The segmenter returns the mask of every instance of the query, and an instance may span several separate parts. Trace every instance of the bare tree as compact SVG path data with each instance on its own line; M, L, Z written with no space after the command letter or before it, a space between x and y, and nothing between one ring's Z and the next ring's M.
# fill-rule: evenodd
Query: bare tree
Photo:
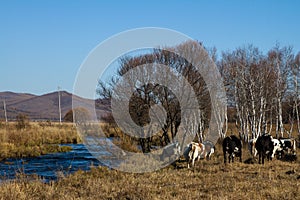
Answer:
M283 120L282 116L283 114L282 101L284 101L286 96L286 92L288 87L288 78L290 70L290 66L291 66L293 61L292 48L290 47L286 47L280 48L278 44L274 48L269 51L268 55L268 59L270 67L273 67L276 74L276 87L274 87L275 91L276 91L275 98L275 108L276 108L275 112L276 116L275 115L276 121L276 137L279 137L279 133L282 138L284 133Z
M300 123L299 110L300 102L299 100L300 96L299 92L300 86L300 53L299 51L297 55L295 58L294 64L292 69L294 80L294 104L293 109L295 112L297 124L297 130L299 138L300 140Z
M288 136L291 137L291 133L293 132L294 125L296 120L296 124L297 132L300 138L300 129L299 108L300 104L299 99L300 77L300 53L299 53L295 56L291 55L293 61L291 65L290 66L290 71L289 69L290 74L288 76L288 88L286 104L287 104L285 109L286 111L286 116L289 120L290 126L290 128L288 132Z
M113 98L112 104L115 110L123 110L122 116L114 115L115 119L118 124L118 118L122 118L120 126L127 133L135 133L140 136L138 140L143 152L146 153L150 151L152 145L156 143L153 136L153 130L160 130L156 136L159 136L161 145L165 145L177 137L179 131L192 135L197 133L199 140L205 139L204 130L208 125L210 114L210 96L207 88L209 87L203 79L203 75L209 76L209 63L205 63L208 55L202 54L195 56L191 56L195 48L199 48L199 43L192 40L174 47L154 50L153 52L138 56L130 57L123 57L120 61L120 67L117 75L109 83L99 82L98 93L101 98ZM180 123L191 124L196 119L200 119L193 124L200 124L194 127L189 126L188 130L179 130ZM200 74L191 62L197 63L207 69L207 73ZM128 111L129 115L124 118L124 113ZM223 123L221 119L219 126L223 128ZM186 105L181 105L182 101L185 101ZM168 66L167 70L161 66ZM159 129L152 129L155 127L159 127ZM128 109L123 107L127 105ZM185 137L185 134L179 137ZM123 83L118 85L120 81ZM193 102L197 102L196 106ZM185 116L183 120L181 116ZM214 115L217 115L215 111Z
M251 138L257 137L263 133L271 133L273 124L275 122L276 137L283 137L284 131L284 121L283 116L289 108L287 105L289 96L293 96L294 110L290 118L293 119L299 117L296 104L298 95L297 96L299 76L298 67L296 63L297 59L293 55L291 47L280 47L277 45L273 48L265 55L256 48L251 45L243 48L239 48L232 52L226 52L222 54L222 59L219 63L220 69L224 78L230 106L235 106L236 114L236 124L243 139L247 140ZM293 127L291 122L291 128L287 135L290 136ZM289 95L288 89L291 91Z
M267 131L267 113L268 113L272 94L270 88L274 87L272 80L273 80L274 71L269 66L267 60L258 49L250 45L250 46L238 49L232 52L223 53L222 60L220 64L227 87L227 93L230 104L235 105L237 116L236 125L239 129L239 133L242 138L247 141L248 139L257 137Z

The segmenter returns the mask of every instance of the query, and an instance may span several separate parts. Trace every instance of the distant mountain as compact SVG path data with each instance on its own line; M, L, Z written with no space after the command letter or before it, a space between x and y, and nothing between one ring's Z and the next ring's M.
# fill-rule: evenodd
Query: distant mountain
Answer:
M7 91L5 92L0 92L0 100L5 99L6 103L7 104L11 104L23 101L31 98L36 96L36 95L24 93L16 93Z
M32 120L44 120L59 121L59 99L58 92L54 92L38 96L37 95L22 93L4 92L0 92L0 120L5 118L4 114L3 101L5 98L8 120L15 120L17 115L21 113L25 114ZM77 104L81 105L84 107L94 108L95 100L87 99L74 95L65 91L61 91L60 94L61 109L63 118L68 111L72 109L72 96L76 99ZM96 112L98 116L107 113L109 109L108 102L106 101L101 101L97 100Z

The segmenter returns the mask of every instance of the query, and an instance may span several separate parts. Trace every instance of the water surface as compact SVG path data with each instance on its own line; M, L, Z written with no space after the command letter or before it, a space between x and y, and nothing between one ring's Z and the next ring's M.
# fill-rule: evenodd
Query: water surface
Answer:
M97 159L93 157L83 144L68 144L67 146L72 147L72 150L68 152L60 153L49 154L31 158L12 158L4 160L0 163L0 180L6 180L15 178L17 173L21 172L30 175L35 174L41 177L45 182L49 182L51 180L56 180L61 174L66 175L74 172L80 169L85 171L90 170L91 166L97 166L102 165Z

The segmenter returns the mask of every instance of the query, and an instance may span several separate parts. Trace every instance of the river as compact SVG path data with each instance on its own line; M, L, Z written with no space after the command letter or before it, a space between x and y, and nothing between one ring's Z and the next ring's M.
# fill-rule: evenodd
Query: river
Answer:
M72 150L68 152L62 153L58 153L43 155L38 157L24 158L11 158L0 162L0 181L14 179L18 173L22 172L27 175L37 174L44 182L48 182L52 180L56 180L61 174L66 175L74 172L80 169L85 171L90 169L91 166L98 166L102 164L92 156L83 144L69 144L65 146L71 146Z

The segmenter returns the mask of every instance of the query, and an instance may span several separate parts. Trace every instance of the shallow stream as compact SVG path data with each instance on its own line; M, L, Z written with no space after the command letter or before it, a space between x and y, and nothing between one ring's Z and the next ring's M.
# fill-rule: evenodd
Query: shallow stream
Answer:
M35 174L42 178L43 181L48 182L51 180L56 180L60 176L69 174L74 172L80 169L85 171L90 169L91 166L98 166L102 164L99 161L93 157L83 144L69 144L65 146L71 146L72 150L68 152L62 153L58 153L43 155L38 157L26 158L11 158L0 162L0 182L4 180L14 179L18 173L23 173L27 175Z

